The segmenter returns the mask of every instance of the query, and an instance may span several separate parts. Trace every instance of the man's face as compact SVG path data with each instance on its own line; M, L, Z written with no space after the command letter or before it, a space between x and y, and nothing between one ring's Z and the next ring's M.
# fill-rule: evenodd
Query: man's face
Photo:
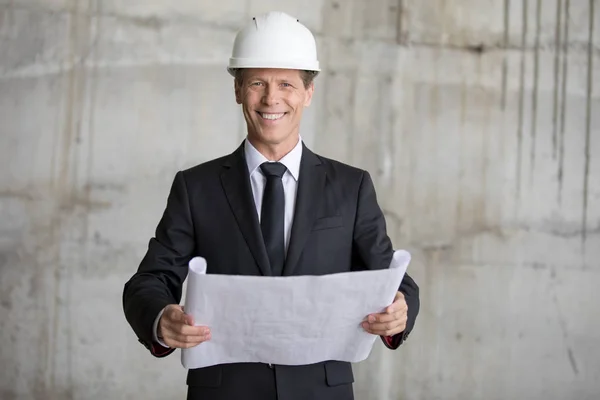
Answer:
M245 69L243 77L243 82L235 87L236 101L241 104L248 128L249 137L260 143L267 145L276 145L289 141L297 141L303 109L310 105L314 89L313 83L306 89L302 80L300 71L296 70L274 69Z

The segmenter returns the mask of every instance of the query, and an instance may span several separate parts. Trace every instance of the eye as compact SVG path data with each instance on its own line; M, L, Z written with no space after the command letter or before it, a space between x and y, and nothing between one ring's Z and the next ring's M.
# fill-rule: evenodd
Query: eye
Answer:
M280 84L284 87L292 87L292 85L290 83L284 82Z
M258 86L262 85L262 82L256 81L257 82L253 82L249 85L252 86Z

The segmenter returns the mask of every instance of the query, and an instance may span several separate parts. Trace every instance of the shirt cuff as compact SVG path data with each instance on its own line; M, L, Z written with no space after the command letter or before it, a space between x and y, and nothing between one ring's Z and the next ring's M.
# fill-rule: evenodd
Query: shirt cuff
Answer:
M169 350L169 346L164 343L158 336L158 324L160 320L160 319L164 312L166 307L160 311L158 315L154 321L152 330L153 336L153 341L163 347Z
M387 348L392 349L397 349L404 341L408 337L408 333L407 334L406 331L400 333L393 336L380 336Z
M384 336L383 339L387 346L391 348L394 347L394 342L393 344L394 338L393 336Z

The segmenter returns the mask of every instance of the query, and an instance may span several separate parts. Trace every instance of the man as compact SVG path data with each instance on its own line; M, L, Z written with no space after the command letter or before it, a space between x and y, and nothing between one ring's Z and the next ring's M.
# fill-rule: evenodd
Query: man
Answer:
M136 274L126 283L123 296L125 315L139 339L156 357L164 357L178 348L197 346L211 339L210 327L195 326L193 319L179 305L189 260L197 255L207 259L207 273L269 276L318 275L366 269L389 268L393 250L370 176L367 172L315 154L304 145L298 132L304 108L310 105L314 89L313 79L319 71L314 36L295 19L283 13L269 13L256 18L237 35L228 71L233 75L236 101L240 104L247 124L247 138L234 153L176 173L165 211ZM187 377L188 399L229 400L270 400L353 399L353 375L350 363L334 360L310 365L292 366L249 363L226 364L190 370ZM383 313L365 316L364 329L381 337L388 349L396 349L409 335L419 310L418 285L406 275L392 304ZM236 318L225 314L222 318Z

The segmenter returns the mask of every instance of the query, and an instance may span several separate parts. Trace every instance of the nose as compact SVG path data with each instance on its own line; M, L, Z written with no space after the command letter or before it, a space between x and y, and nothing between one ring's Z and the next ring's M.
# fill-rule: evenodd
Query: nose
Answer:
M279 93L275 85L266 85L264 93L262 99L263 104L268 105L266 106L277 105L279 102Z

